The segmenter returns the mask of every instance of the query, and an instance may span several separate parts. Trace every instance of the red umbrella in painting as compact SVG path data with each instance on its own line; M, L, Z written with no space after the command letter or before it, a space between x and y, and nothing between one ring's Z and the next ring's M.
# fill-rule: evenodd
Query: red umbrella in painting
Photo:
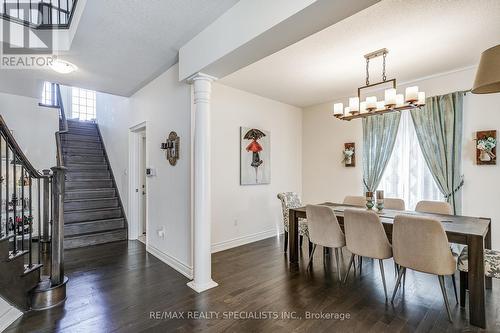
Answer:
M264 162L260 158L259 152L263 150L262 146L258 142L258 140L266 136L263 132L257 129L251 129L245 134L244 139L248 140L252 140L250 144L246 148L247 152L252 152L252 159L251 166L255 168L256 178L256 182L258 182L258 167Z

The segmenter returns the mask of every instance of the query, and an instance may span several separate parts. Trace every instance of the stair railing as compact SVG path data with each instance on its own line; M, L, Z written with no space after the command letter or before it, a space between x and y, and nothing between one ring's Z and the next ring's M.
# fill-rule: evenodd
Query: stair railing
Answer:
M77 0L0 0L0 16L4 19L24 25L34 29L69 29L76 8Z
M0 239L9 240L9 257L14 258L25 255L25 270L28 271L37 268L42 265L42 260L39 246L37 256L33 247L33 239L34 227L37 226L37 235L39 240L41 233L41 214L43 207L41 201L49 198L41 198L41 189L50 176L42 174L34 168L21 149L6 124L2 116L0 114L0 149L2 158L0 162L0 204L0 214L2 218L0 222ZM32 187L36 187L35 192Z
M9 258L14 259L21 256L25 257L25 274L42 268L40 284L31 294L31 307L35 309L46 309L63 302L66 298L66 284L68 280L64 275L64 207L65 185L65 170L61 144L68 127L59 85L56 85L57 99L60 112L60 130L55 133L56 143L56 166L42 172L35 169L23 152L0 114L0 213L0 241L9 242ZM33 247L34 239L38 240L37 248Z

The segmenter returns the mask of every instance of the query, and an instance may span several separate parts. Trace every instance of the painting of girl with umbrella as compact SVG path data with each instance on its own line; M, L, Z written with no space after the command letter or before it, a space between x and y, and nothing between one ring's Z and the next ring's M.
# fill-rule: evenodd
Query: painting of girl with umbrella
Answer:
M241 155L240 178L241 185L270 184L270 132L254 128L241 127Z

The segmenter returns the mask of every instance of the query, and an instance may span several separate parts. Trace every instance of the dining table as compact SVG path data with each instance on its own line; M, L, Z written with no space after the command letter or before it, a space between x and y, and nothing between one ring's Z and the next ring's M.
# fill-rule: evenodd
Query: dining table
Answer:
M379 216L389 240L392 240L392 233L394 218L398 215L408 215L428 217L434 218L440 221L447 235L449 242L468 246L468 279L469 301L469 316L470 324L486 329L485 300L485 288L492 289L492 281L490 277L485 277L484 256L484 249L491 249L491 219L482 217L472 217L453 215L446 215L425 213L413 211L400 211L385 209L380 211L373 209ZM307 217L305 205L304 207L293 208L289 209L289 261L291 265L297 265L299 256L298 227L299 219ZM344 211L349 208L356 209L366 209L349 205L328 202L319 204L331 207L334 211L340 226L344 231Z

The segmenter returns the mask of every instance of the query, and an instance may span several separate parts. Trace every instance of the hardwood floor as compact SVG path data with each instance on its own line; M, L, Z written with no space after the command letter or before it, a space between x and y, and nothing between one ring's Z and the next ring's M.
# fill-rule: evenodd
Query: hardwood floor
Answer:
M377 261L363 260L362 276L350 276L346 285L339 285L333 258L326 257L327 261L323 266L323 251L316 251L312 272L306 273L307 246L303 247L299 267L289 268L287 257L283 254L282 239L272 238L222 252L213 255L213 278L220 286L199 295L187 287L187 279L145 251L144 245L137 241L121 242L65 251L66 273L70 277L67 302L62 306L48 311L28 313L8 328L7 332L144 332L198 332L291 332L413 332L480 332L479 328L468 326L468 313L455 304L451 282L447 280L448 292L454 323L448 323L437 277L408 271L404 293L399 292L393 305L385 299ZM500 332L500 283L494 281L493 290L486 290L488 332ZM351 317L345 320L305 319L306 311L317 314L342 313ZM395 279L392 261L385 261L388 292L392 293ZM280 314L286 311L295 312L296 319L253 319L248 317ZM212 319L188 319L188 311L212 311ZM184 312L185 319L161 319L168 311L173 316ZM248 318L232 319L222 318L231 314ZM346 266L349 253L344 250L344 259ZM152 318L151 312L157 312L158 319Z

